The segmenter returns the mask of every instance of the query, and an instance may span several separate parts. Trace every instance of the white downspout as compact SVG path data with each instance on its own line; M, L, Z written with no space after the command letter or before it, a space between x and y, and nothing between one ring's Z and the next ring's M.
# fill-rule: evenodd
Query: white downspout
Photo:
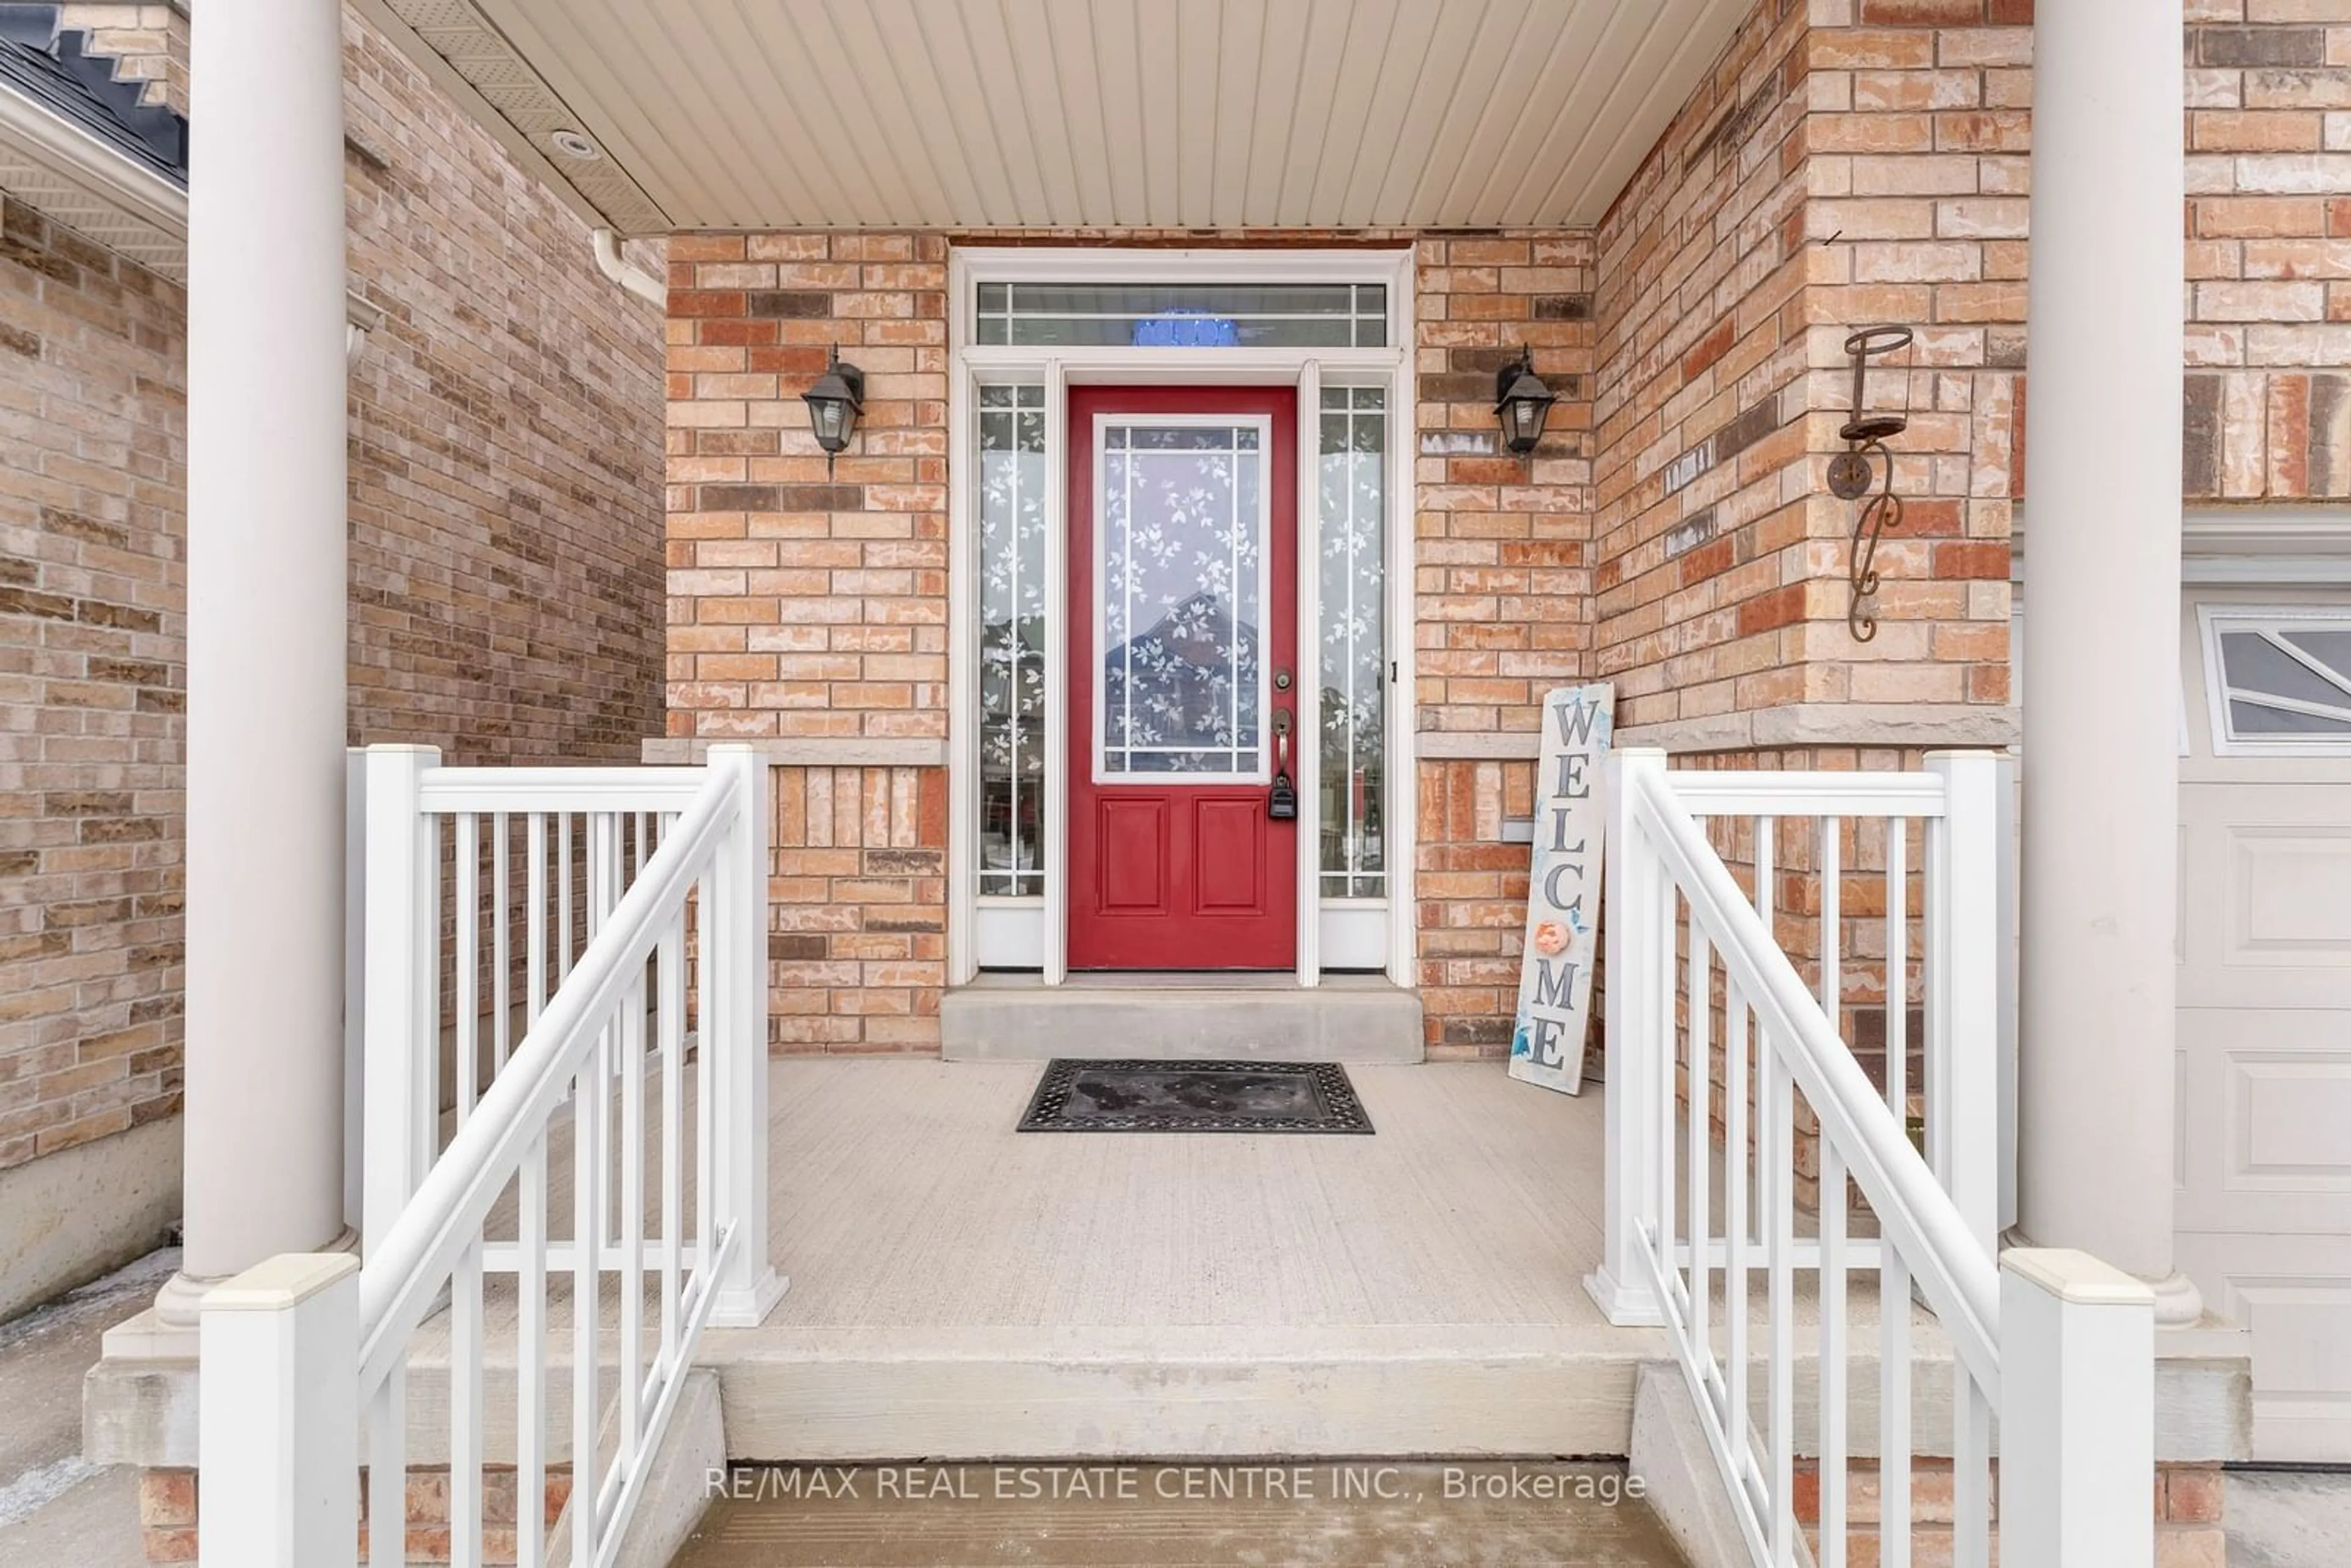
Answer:
M382 326L387 318L385 310L355 290L346 289L346 356L348 363L356 365L371 333Z
M600 227L593 231L594 254L600 269L607 278L639 298L665 310L667 307L667 287L665 283L627 261L622 252L620 238L612 229Z

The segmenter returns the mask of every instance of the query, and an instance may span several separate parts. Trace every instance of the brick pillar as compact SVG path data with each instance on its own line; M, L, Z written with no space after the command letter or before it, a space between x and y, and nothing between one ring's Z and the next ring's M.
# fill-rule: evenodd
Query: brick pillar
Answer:
M935 234L793 234L676 235L670 241L668 734L673 746L725 737L765 742L777 762L770 967L773 1042L783 1049L836 1051L936 1049L938 998L945 978L947 678L946 245ZM830 463L814 444L800 399L834 347L866 372L865 412L849 449Z
M1545 691L1585 678L1589 658L1594 241L1589 233L1503 233L1421 238L1416 248L1416 416L1396 437L1416 441L1416 675L1417 971L1432 1057L1506 1054L1515 1011L1530 857L1528 845L1502 841L1504 821L1531 815L1540 704ZM1524 459L1503 450L1494 410L1497 370L1531 349L1537 371L1560 398L1537 452Z

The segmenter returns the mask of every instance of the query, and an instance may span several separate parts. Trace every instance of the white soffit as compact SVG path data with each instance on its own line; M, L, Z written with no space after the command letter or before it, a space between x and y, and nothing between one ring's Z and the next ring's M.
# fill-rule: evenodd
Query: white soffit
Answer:
M538 150L557 128L584 131L604 152L598 161L548 160L610 224L628 234L679 229L892 225L956 228L1588 225L1596 223L1736 29L1750 0L379 0Z
M39 101L15 90L0 89L0 191L144 267L175 282L185 282L186 191Z
M0 131L0 191L7 201L17 201L156 274L175 282L185 283L184 215L175 227L128 206L74 173L60 172L52 162Z

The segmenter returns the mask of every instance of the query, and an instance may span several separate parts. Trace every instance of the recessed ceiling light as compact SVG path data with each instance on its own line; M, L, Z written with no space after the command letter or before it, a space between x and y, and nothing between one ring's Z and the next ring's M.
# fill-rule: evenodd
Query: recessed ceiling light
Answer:
M601 157L601 152L594 142L577 130L562 129L549 133L549 141L559 152L569 158L583 161L590 161Z

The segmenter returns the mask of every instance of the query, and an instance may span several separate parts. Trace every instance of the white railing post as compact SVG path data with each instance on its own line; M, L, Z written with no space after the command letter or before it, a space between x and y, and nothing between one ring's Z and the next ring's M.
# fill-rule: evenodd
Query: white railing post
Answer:
M366 939L367 767L365 748L348 747L346 756L343 1038L344 1071L344 1222L356 1235L362 1229L364 1212L364 1162Z
M2154 1561L2154 1294L2146 1284L2082 1252L2062 1249L2011 1249L2001 1257L2001 1456L1999 1476L2000 1557L2004 1568L2141 1568Z
M1632 801L1640 789L1664 787L1667 754L1656 748L1628 747L1611 752L1604 765L1606 821L1604 873L1604 1236L1603 1262L1585 1285L1612 1323L1621 1326L1658 1324L1664 1321L1640 1256L1640 1226L1655 1186L1651 1146L1657 1120L1662 1033L1654 1014L1660 964L1669 964L1672 956L1655 948L1661 867L1633 817Z
M2002 1233L2017 1222L2017 1105L2021 914L2018 759L2012 748L1997 758L1996 803L1996 841L1999 870L1997 909L2000 974L1998 1012L1998 1096L1997 1227Z
M1925 768L1944 781L1945 815L1929 825L1927 960L1928 1160L1988 1257L1996 1255L2000 1202L1999 1091L2001 980L2000 937L2000 758L1989 752L1928 753Z
M199 1562L203 1568L354 1568L358 1545L360 1265L356 1257L341 1254L280 1254L210 1291L200 1310Z
M716 1073L718 1149L714 1166L720 1226L734 1226L735 1244L717 1281L710 1322L720 1327L752 1327L762 1322L785 1288L768 1255L768 889L771 830L768 763L763 754L749 745L720 744L710 747L707 764L714 777L735 775L737 812L718 851L714 882L714 952L704 958L716 965L716 1019L703 1020L702 1071Z
M437 1132L438 975L423 958L432 949L439 914L434 896L438 870L433 825L420 809L423 774L439 765L438 747L387 744L368 747L365 761L365 940L364 1051L362 1244L369 1257L413 1194L430 1164L431 1141Z

